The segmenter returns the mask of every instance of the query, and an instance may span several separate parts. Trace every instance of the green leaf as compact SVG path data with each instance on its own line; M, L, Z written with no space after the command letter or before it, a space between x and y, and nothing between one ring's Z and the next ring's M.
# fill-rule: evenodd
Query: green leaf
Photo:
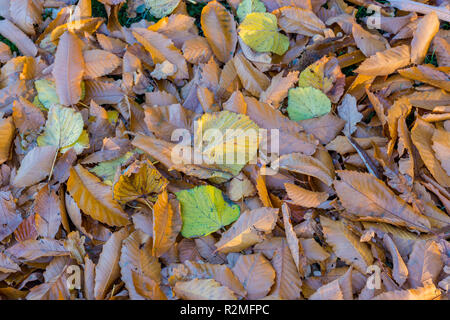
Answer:
M278 32L277 20L276 16L270 13L255 12L247 15L239 28L239 35L242 39L249 47L258 52L272 52L282 56L289 48L289 41L288 37Z
M48 109L53 105L59 105L59 98L56 91L56 86L54 81L51 81L46 79L42 79L40 80L36 80L35 83L34 82L38 95L37 94L38 101L46 108L44 109Z
M248 116L228 111L223 111L212 113L205 113L201 118L196 121L197 136L204 139L198 139L197 143L197 147L202 153L204 157L224 171L237 175L240 171L248 162L256 157L258 145L258 132L259 128ZM220 135L211 130L218 130L223 135L221 140Z
M150 14L155 17L158 18L162 18L173 12L172 11L179 5L180 0L146 0L146 6L151 8L150 9Z
M37 141L39 146L44 146L48 145L55 146L62 152L66 151L68 147L74 147L79 141L79 144L76 149L77 153L81 153L83 146L86 146L86 140L88 140L87 133L80 138L83 133L83 128L84 124L81 113L75 111L74 109L63 107L59 105L52 105L49 110L48 117L45 128L44 134L38 137Z
M312 87L308 87L304 88L298 87L300 88L291 89L289 90L288 99L288 107L287 109L290 119L297 121L309 119L322 116L329 113L331 110L331 102L327 96L321 91L317 89Z
M253 12L266 12L266 8L263 3L259 0L243 0L239 5L239 6L236 13L238 17L241 22L244 20L247 15Z
M224 199L221 191L213 186L208 185L206 186L201 186L191 189L178 192L176 194L181 206L181 215L183 223L181 233L184 237L189 238L206 236L235 221L238 219L240 212L239 206L234 204L230 205Z
M133 156L134 152L131 151L116 159L110 160L105 161L100 163L96 166L88 170L104 180L102 181L108 185L112 186L116 172L119 166L120 166L126 162Z

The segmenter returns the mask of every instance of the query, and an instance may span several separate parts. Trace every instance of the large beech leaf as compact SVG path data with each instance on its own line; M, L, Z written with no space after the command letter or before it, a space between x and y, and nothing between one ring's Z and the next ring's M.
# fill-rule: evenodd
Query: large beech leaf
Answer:
M82 52L82 47L81 40L76 35L69 31L66 31L60 38L55 56L55 62L53 68L53 75L55 79L56 87L60 102L63 105L72 105L77 103L81 99L82 93L81 83L84 71L84 60Z
M217 1L210 1L203 9L201 15L201 26L207 40L214 54L218 60L224 63L231 59L234 53L237 42L236 24L231 14Z
M286 36L278 32L277 21L276 16L270 13L255 12L247 15L244 20L240 25L239 30L239 35L242 39L249 47L258 52L272 52L281 55L285 53L289 47L289 40Z
M208 185L206 186L201 186L190 189L177 192L176 194L181 206L181 215L183 223L181 233L184 237L189 238L205 236L220 229L236 220L239 216L240 208L236 205L231 205L224 200L221 191L213 186Z

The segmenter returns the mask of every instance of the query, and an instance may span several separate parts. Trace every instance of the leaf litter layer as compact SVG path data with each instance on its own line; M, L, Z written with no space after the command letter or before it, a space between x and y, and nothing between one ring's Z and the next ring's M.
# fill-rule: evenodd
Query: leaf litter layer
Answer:
M0 2L0 299L171 299L315 299L336 300L399 299L448 300L450 277L450 80L450 6L448 1L296 0L292 1L248 0L207 1L173 0L82 0L76 1L18 0ZM208 129L223 136L223 140L189 141L180 154L180 144L171 137L179 128L192 135L208 135ZM243 130L278 130L278 135L269 137L268 146L278 145L278 157L260 139L249 140ZM72 287L73 269L82 286ZM222 163L229 155L243 162ZM228 133L230 129L242 130L236 137ZM198 164L189 156L206 160Z

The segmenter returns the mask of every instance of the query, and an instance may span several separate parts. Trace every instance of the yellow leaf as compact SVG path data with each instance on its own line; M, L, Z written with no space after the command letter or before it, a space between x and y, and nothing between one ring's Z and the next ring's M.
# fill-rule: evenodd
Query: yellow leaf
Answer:
M113 192L114 199L122 203L130 202L140 197L144 197L153 193L159 193L164 189L168 182L148 160L143 161L137 161L129 166L114 185Z
M258 52L272 52L281 55L285 53L289 47L289 39L284 35L278 32L277 19L275 15L268 13L255 12L247 15L239 27L239 35L247 46Z

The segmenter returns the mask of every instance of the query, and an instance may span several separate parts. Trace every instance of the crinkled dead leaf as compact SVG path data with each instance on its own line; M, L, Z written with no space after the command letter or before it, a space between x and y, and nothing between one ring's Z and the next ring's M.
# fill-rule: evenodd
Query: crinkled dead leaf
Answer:
M168 182L150 162L147 160L145 161L137 161L131 164L120 176L118 180L113 187L113 195L114 199L122 203L130 202L138 198L147 196L153 193L160 193L166 186Z
M16 211L16 205L13 197L10 191L0 191L0 223L2 227L0 230L0 240L2 240L14 232L21 223L23 219L20 214L20 212Z
M407 264L409 273L408 281L412 288L417 288L423 286L426 282L430 280L435 283L443 267L443 261L442 261L438 243L432 240L425 241L421 240L415 242Z
M356 235L349 230L347 228L341 221L334 221L321 215L320 220L327 243L333 247L333 250L337 256L348 264L353 266L357 270L364 274L366 273L368 266L372 264L373 260L373 257L369 247L366 243L362 243Z
M238 252L262 241L265 233L270 233L275 226L278 215L278 209L272 208L262 207L251 211L245 211L233 225L223 234L221 239L215 245L218 251L225 253L232 252Z
M363 115L358 111L356 98L349 94L346 94L343 99L341 104L337 107L338 114L340 118L346 121L343 131L345 135L350 136L354 133L357 128L356 125L363 119Z
M294 33L298 34L312 37L317 34L323 34L323 29L325 29L325 25L322 20L317 17L313 11L299 7L293 6L285 6L274 12L278 17L278 22L282 30L288 33Z
M413 229L425 232L430 231L430 223L427 218L418 213L402 199L399 197L382 181L369 174L352 171L336 171L341 179L334 181L335 189L340 200L345 208L351 213L358 217L360 220L384 222L399 226L406 226Z
M180 281L176 283L174 287L174 291L176 295L183 299L190 300L235 300L237 299L231 290L226 287L220 285L219 283L212 279L194 279L189 281Z
M260 101L270 104L276 108L278 108L281 102L287 97L289 89L293 87L298 80L299 74L297 71L293 71L288 73L288 74L284 76L284 72L281 72L272 78L271 82L269 86L260 96Z
M38 240L27 240L17 243L8 249L7 252L13 256L17 258L22 259L29 261L44 257L49 257L66 256L70 254L68 250L64 248L63 242L58 240L42 238Z
M129 292L130 298L135 299L141 299L145 298L136 285L135 279L139 279L139 277L147 278L153 280L157 285L160 281L161 266L157 258L152 255L152 238L138 230L132 233L126 238L123 241L119 262L121 275L122 279L125 283L125 285Z
M296 300L300 298L302 282L290 250L285 240L283 239L280 246L275 251L272 260L272 265L276 273L276 279L270 295L276 298L286 300Z
M450 186L450 177L442 167L440 161L436 157L433 148L433 137L437 129L435 128L433 124L428 123L419 118L417 118L414 126L411 130L411 138L419 153L421 158L426 166L438 183L442 184L445 188Z
M267 295L275 280L275 271L270 263L262 254L258 253L259 254L240 255L232 270L233 272L242 284L247 292L247 298L252 300L257 299L261 299Z
M154 63L162 63L167 60L173 64L177 67L177 71L173 77L176 79L183 79L188 78L188 74L186 61L182 54L180 50L176 48L171 40L165 36L159 33L145 29L141 28L134 28L132 32L135 38L144 46L146 50L150 53Z
M47 184L36 194L36 200L34 205L35 215L35 223L36 229L39 235L43 237L50 238L54 238L59 229L61 222L61 205L60 200L55 191L50 189L49 185Z
M323 182L328 185L331 185L334 177L334 170L329 168L323 163L319 160L311 156L309 156L299 153L291 153L293 154L284 155L277 159L274 164L271 165L275 168L279 168L315 177Z

